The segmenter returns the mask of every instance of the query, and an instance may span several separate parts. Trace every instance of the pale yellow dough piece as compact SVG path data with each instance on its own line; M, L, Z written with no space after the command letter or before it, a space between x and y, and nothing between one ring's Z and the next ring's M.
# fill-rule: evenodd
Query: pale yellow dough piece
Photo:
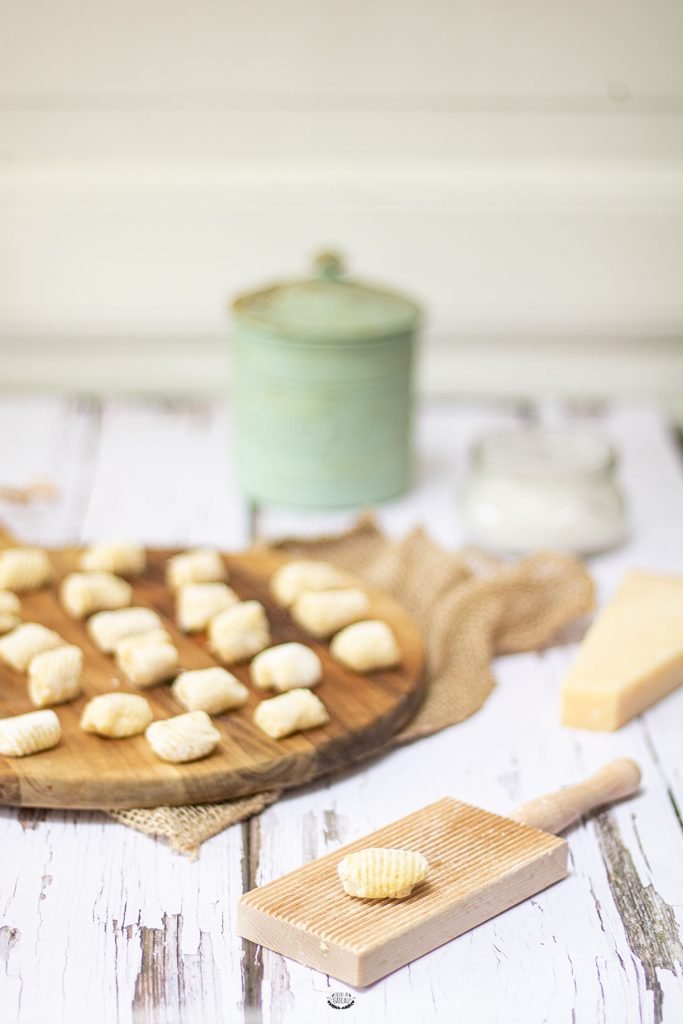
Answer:
M368 848L347 855L339 862L338 871L345 892L351 896L364 899L403 899L409 896L414 888L427 877L429 866L425 857L417 851L391 848Z
M309 689L294 689L258 703L252 719L260 729L273 739L281 739L294 733L318 727L329 722L329 716L323 702Z
M61 584L59 594L61 604L70 616L80 619L99 611L121 609L130 605L132 596L132 587L127 581L108 572L93 571L71 573L65 577Z
M144 548L140 545L121 540L112 539L89 546L82 554L80 558L80 567L85 570L103 571L124 576L138 576L144 571L146 564L146 553Z
M204 630L214 616L239 602L239 597L229 586L221 582L209 582L207 583L191 583L180 586L177 591L176 604L176 618L179 628L185 632L192 633Z
M33 658L39 654L57 647L64 643L59 634L38 623L25 623L20 625L0 639L0 659L18 672L25 672Z
M330 647L330 652L335 659L355 671L362 673L395 666L401 661L401 654L394 633L385 622L378 620L367 620L347 626L333 638Z
M179 660L177 649L171 642L164 640L154 642L144 641L140 643L131 642L123 646L119 645L116 652L116 661L118 666L134 686L147 687L168 680L177 672Z
M172 692L177 701L189 711L201 710L211 715L223 713L243 706L248 698L248 689L232 674L222 667L212 667L204 669L187 671L181 674L172 685Z
M28 670L28 692L31 702L37 707L46 707L67 702L78 696L81 691L81 676L83 665L83 652L75 645L63 645L36 655L30 662Z
M355 588L321 591L308 591L299 595L292 606L292 618L306 631L316 637L328 637L350 624L367 616L370 609L370 603L367 596L362 590Z
M61 727L59 719L53 710L40 710L8 718L0 719L0 754L9 757L19 757L28 756L55 747L61 739Z
M212 548L199 548L173 556L168 562L166 570L167 585L174 591L187 584L196 583L222 582L226 580L228 575L225 565L219 551Z
M124 738L142 733L153 720L153 712L146 698L141 695L115 692L95 696L84 708L80 723L82 730L110 738Z
M44 549L37 547L19 547L6 549L0 552L0 589L21 593L39 589L49 582L53 576L53 569L49 556Z
M329 563L323 561L309 560L296 560L287 563L280 567L273 575L271 579L271 590L277 602L285 607L290 607L301 594L307 591L324 591L344 587L348 579L342 572Z
M600 613L583 640L577 657L564 682L562 690L562 723L567 726L606 731L616 730L683 683L683 578L633 571L626 575L614 598Z
M269 626L265 610L261 603L254 600L237 603L214 617L210 622L208 628L208 646L225 664L234 664L251 658L269 645L271 639Z
M150 631L161 626L161 620L159 616L153 609L142 607L134 607L111 611L105 611L97 613L90 618L87 624L87 629L96 645L104 652L111 653L115 650L120 641L127 637Z
M290 642L275 646L263 651L254 658L250 667L251 678L255 686L261 689L273 689L282 692L302 687L311 688L318 684L322 677L322 665L319 657L312 649L298 642Z
M172 643L172 636L164 629L159 627L140 633L125 637L117 643L114 654L117 659L127 656L128 652L134 648L138 648L144 645L157 645L165 642Z
M190 712L164 720L154 722L146 728L145 736L154 754L162 760L175 763L183 763L203 758L212 753L220 739L220 734L212 724L210 717L203 711L199 710Z
M0 634L4 634L15 628L21 621L20 616L21 606L20 601L16 594L9 591L0 590Z

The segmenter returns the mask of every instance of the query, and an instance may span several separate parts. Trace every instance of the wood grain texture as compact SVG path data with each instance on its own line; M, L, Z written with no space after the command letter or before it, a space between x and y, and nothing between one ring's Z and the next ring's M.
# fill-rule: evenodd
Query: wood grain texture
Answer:
M567 843L559 838L459 802L448 797L242 897L238 912L238 934L351 985L364 987L565 877L567 870ZM365 900L349 897L344 891L336 869L345 855L371 846L417 850L429 860L429 877L405 900Z
M85 702L95 694L119 689L132 690L110 657L99 651L88 636L85 623L69 617L57 600L58 581L77 566L77 548L52 551L56 572L55 585L22 598L22 618L47 625L84 651L83 696L57 709L64 735L58 748L23 759L0 758L0 803L20 806L77 808L147 807L212 802L271 789L295 786L345 767L380 747L414 712L423 696L423 650L419 632L407 613L386 595L371 593L371 614L391 622L401 647L403 661L398 669L359 676L332 660L327 645L308 638L269 596L269 577L284 558L265 551L225 556L231 584L242 599L259 599L267 609L274 644L299 639L315 649L323 662L324 678L316 690L330 714L330 723L318 729L273 741L251 722L255 706L265 696L252 688L245 708L212 719L223 736L215 753L203 760L179 766L162 762L153 755L143 735L123 740L110 740L83 732L78 724ZM173 596L164 583L164 564L176 550L157 549L148 551L148 567L142 578L133 581L133 603L156 608L177 646L182 669L198 669L220 664L207 648L204 635L186 636L174 624ZM0 666L0 715L12 715L31 710L24 676ZM167 683L143 690L157 718L165 718L182 712ZM250 684L247 664L230 668L243 683Z

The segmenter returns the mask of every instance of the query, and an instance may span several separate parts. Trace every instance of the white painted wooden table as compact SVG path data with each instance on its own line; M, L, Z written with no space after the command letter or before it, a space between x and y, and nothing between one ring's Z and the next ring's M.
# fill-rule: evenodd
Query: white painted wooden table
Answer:
M678 933L683 907L683 690L612 736L561 729L558 723L559 683L574 654L576 634L542 653L501 658L497 665L499 685L482 712L460 725L329 782L291 794L249 824L232 828L205 844L195 864L98 813L0 810L0 1022L130 1022L299 1022L337 1020L326 996L347 987L265 951L243 946L234 934L235 907L240 893L447 793L501 813L541 791L574 781L609 758L624 754L638 758L644 770L643 794L578 826L571 834L571 876L563 882L355 996L343 1020L368 1024L429 1021L618 1024L683 1020L683 952ZM301 515L268 508L250 510L238 494L229 468L230 420L224 406L13 398L0 400L0 485L49 477L60 489L55 505L0 507L0 515L20 536L50 545L121 533L158 543L214 542L232 548L289 531L307 533L349 522L349 514ZM621 408L595 418L619 446L635 531L629 546L592 562L602 598L609 596L627 565L683 572L683 473L674 441L655 412ZM413 493L380 509L380 521L395 535L422 521L447 546L463 540L454 502L471 437L480 430L515 418L514 410L438 405L422 409L419 422L419 471Z

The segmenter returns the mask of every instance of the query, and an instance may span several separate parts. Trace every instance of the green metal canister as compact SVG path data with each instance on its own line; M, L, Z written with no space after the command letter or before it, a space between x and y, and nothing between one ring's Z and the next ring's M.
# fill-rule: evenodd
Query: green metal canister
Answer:
M419 306L402 295L346 278L339 256L326 252L315 259L315 277L275 285L240 297L232 304L235 319L237 447L239 477L245 493L257 500L299 506L347 506L375 502L397 495L408 486L411 468L411 382L415 334L420 316Z

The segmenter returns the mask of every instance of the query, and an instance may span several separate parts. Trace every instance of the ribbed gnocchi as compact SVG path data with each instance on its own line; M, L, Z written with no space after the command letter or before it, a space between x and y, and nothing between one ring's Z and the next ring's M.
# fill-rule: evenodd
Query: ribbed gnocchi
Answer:
M392 629L385 622L378 620L366 620L351 625L340 631L333 639L330 646L330 652L335 659L355 671L362 673L396 666L401 661L401 653Z
M309 689L292 689L292 690L261 702L257 705L253 717L254 723L264 732L273 739L280 739L299 731L311 729L326 724L330 719L323 702Z
M112 653L124 638L149 631L161 626L161 620L159 616L153 609L142 607L133 607L118 610L98 612L89 619L87 629L96 645L103 651L107 653Z
M129 642L118 646L116 650L116 661L118 666L134 686L147 687L170 679L177 671L179 659L177 649L169 640L135 642L135 638L128 638Z
M370 605L368 597L362 590L355 588L321 591L306 591L297 597L291 609L294 620L306 631L316 637L328 637L350 624L368 615Z
M158 627L144 632L126 636L117 643L114 654L117 658L126 656L127 652L135 647L139 647L144 644L150 644L154 645L164 642L172 643L172 637L165 629Z
M125 738L144 732L153 719L152 710L146 698L141 695L125 693L114 692L98 695L89 701L82 712L80 727L87 732L110 738Z
M28 672L28 692L31 702L37 707L46 707L67 702L78 696L81 690L81 676L83 665L83 653L77 645L66 644L36 655L30 662Z
M64 578L60 586L59 594L61 604L70 616L80 619L100 611L121 609L130 605L132 596L132 587L127 581L108 572L100 571L73 572Z
M167 585L173 590L190 583L222 582L227 579L227 571L219 551L212 548L199 548L176 555L169 559L166 571Z
M65 643L58 633L38 623L25 623L20 625L0 639L0 659L18 672L25 672L33 658L39 654L57 647Z
M277 602L286 607L291 606L299 595L306 591L323 591L343 587L347 581L345 575L329 563L323 561L309 560L296 560L287 563L280 567L273 575L271 579L271 590Z
M322 678L322 665L319 657L312 649L298 642L290 642L266 649L256 656L251 663L250 670L252 681L260 689L274 689L281 692L301 687L313 688Z
M20 624L20 618L21 606L20 601L16 594L4 590L0 590L0 634L6 633L13 629Z
M191 583L180 586L177 591L176 602L176 620L180 629L186 632L191 633L204 630L212 618L220 612L239 602L239 597L229 586L221 582L210 582L206 583Z
M210 755L220 741L220 733L215 728L206 712L199 710L190 712L164 720L154 722L147 727L145 736L154 754L162 760L175 763L183 763L200 759Z
M339 862L338 871L344 890L348 895L364 899L403 899L410 895L413 889L427 877L429 867L427 859L418 851L390 848L368 848L347 855Z
M208 643L211 650L226 664L232 664L249 659L268 646L270 642L270 630L264 607L260 602L253 600L238 603L220 613L211 620L208 627Z
M144 571L146 564L146 553L144 547L127 541L114 539L104 541L91 545L80 556L80 567L85 570L103 571L124 576L134 576L139 575Z
M55 712L51 710L41 710L6 718L0 720L0 754L9 757L19 757L28 756L52 748L58 744L61 738L61 724Z
M218 714L241 707L245 704L248 698L248 690L237 678L225 669L220 667L187 671L181 674L172 685L172 692L177 701L189 711L201 710L211 715Z
M39 589L50 581L53 575L53 568L47 552L43 548L26 546L28 547L9 548L0 552L0 589L21 593Z

